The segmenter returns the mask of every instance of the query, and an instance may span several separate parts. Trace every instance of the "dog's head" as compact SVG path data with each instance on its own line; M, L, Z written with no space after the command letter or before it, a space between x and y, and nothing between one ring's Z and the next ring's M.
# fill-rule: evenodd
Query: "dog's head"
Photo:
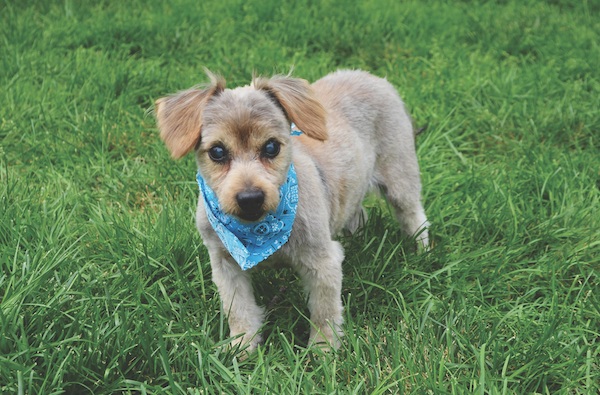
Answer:
M263 217L266 212L275 210L279 203L279 188L285 182L288 169L292 160L292 147L290 133L290 122L294 122L306 136L322 141L326 139L325 110L315 98L309 85L305 80L287 77L255 78L251 85L234 89L225 89L224 80L208 72L211 82L205 89L189 89L156 101L156 114L161 137L174 158L178 159L195 149L197 162L202 176L217 196L222 210L243 220L253 222Z

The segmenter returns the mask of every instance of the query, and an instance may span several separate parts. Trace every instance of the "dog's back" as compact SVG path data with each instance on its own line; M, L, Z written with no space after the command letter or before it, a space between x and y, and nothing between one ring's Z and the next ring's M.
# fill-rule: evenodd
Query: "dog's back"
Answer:
M419 219L408 221L402 213L422 212L420 205L420 180L411 121L402 101L393 86L384 79L376 77L366 72L342 70L328 75L311 85L315 95L327 111L328 139L323 143L308 139L300 139L302 143L308 146L315 160L322 169L331 198L332 232L336 233L345 227L354 230L363 218L362 200L370 188L376 187L382 190L396 209L399 219L408 234L412 234L425 223L425 215L418 215Z

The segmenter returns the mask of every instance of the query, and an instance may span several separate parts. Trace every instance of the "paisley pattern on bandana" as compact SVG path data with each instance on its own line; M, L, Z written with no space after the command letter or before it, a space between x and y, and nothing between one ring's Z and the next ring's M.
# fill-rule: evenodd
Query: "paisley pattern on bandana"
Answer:
M295 170L292 163L288 172L286 181L280 188L280 204L274 212L268 212L265 218L261 221L249 223L240 222L235 218L224 213L221 209L214 191L207 184L198 172L197 180L209 222L230 254L244 271L249 269L266 259L278 250L288 241L296 215L298 200L298 184Z

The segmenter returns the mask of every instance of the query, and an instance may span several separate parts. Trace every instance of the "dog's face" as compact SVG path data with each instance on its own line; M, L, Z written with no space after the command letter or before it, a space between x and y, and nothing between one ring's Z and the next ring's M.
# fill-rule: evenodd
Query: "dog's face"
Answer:
M225 213L233 215L245 221L257 221L268 211L274 211L279 203L279 188L284 181L291 161L290 127L283 111L263 92L250 87L244 87L225 91L211 100L204 109L201 139L196 155L202 176L218 197L221 208Z
M284 77L276 77L272 79L255 79L252 85L231 90L225 89L223 81L209 74L213 83L203 90L192 89L158 100L156 112L161 136L174 157L178 158L195 148L197 161L202 177L215 193L224 212L245 221L252 222L259 220L268 212L276 209L279 203L279 188L285 181L292 158L292 147L290 135L290 121L295 122L307 136L320 140L326 140L325 117L323 107L314 99L309 85L303 80Z

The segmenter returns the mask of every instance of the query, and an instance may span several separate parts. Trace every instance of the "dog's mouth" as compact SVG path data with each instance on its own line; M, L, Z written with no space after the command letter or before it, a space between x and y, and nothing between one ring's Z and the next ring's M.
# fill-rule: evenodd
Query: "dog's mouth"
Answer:
M237 217L241 220L247 222L255 222L259 220L264 216L265 212L261 210L262 211L252 212L242 212L237 214Z

